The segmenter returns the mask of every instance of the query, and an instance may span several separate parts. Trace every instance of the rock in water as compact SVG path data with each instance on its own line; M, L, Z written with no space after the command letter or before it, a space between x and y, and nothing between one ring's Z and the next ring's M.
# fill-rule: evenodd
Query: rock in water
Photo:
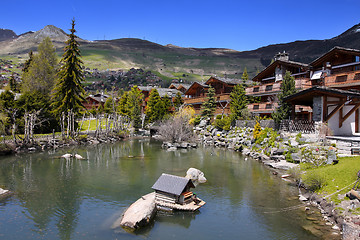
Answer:
M185 177L192 180L195 186L199 183L204 183L208 180L205 177L203 172L197 169L193 168L189 168L187 172Z
M140 198L129 207L124 213L122 217L120 222L120 226L124 227L126 229L134 230L144 226L146 225L152 220L156 213L155 196L155 192L152 192Z

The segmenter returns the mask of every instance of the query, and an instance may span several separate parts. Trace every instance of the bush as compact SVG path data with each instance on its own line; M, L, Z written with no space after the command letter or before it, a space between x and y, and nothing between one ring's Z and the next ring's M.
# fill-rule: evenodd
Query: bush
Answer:
M200 124L201 120L201 116L197 116L195 117L190 119L189 124L194 125L192 126L196 126Z
M256 123L254 127L253 133L253 137L256 141L260 136L261 132L261 127L259 121L256 120Z
M217 129L229 131L231 126L232 118L229 116L224 116L222 117L221 115L217 115L215 120L213 124L214 124L214 125Z
M293 179L298 183L300 182L301 178L301 170L299 166L295 166L297 167L290 168L288 171L288 175L289 173Z
M304 183L306 188L312 191L316 191L320 189L325 186L326 186L326 176L323 174L310 171L303 176L303 181Z

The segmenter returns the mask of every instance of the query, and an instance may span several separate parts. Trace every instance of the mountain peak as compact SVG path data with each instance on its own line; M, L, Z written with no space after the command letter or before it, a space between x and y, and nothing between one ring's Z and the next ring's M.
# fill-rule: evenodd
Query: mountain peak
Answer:
M52 39L52 40L59 41L63 42L67 40L67 34L61 29L53 25L47 25L42 29L34 33L32 37L35 39L42 39L46 37L48 37Z
M342 37L343 37L358 33L360 33L360 23L355 25L354 26L347 30L345 32L335 38Z

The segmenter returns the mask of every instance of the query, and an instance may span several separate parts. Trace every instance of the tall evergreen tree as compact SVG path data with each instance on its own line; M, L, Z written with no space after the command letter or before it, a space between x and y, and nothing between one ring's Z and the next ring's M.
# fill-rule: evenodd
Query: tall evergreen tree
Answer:
M245 66L244 71L241 78L243 80L244 84L249 78L247 71L247 69Z
M53 94L53 105L55 114L58 116L63 112L68 112L66 111L71 110L75 113L79 112L84 107L82 103L84 100L83 96L85 92L82 85L82 81L84 80L83 68L83 64L79 48L79 44L76 39L77 37L75 34L75 21L73 18L72 23L72 27L70 30L71 34L68 34L69 39L66 42L65 52L61 60L61 66L58 75L59 78L54 89Z
M23 69L22 68L23 73L27 72L33 59L33 51L31 51L27 54L29 55L29 59L28 59L25 61Z
M129 92L128 97L128 106L130 119L132 120L134 129L137 129L141 127L141 107L143 99L143 93L142 95L140 88L139 90L137 86L133 86Z
M205 117L212 118L216 109L216 105L215 92L214 88L211 85L207 93L207 101L202 104L202 110L201 115Z
M275 112L272 115L272 116L275 122L279 124L281 120L289 118L291 111L291 105L283 100L285 98L296 93L295 82L294 77L291 76L291 72L287 71L286 72L281 85L281 91L278 95L278 105L279 105Z
M241 115L243 109L247 108L247 106L249 103L249 102L245 94L246 93L243 85L235 85L230 95L231 102L230 105L230 109L231 113L235 119L237 119L242 116Z
M128 106L128 97L129 93L128 92L124 92L124 93L121 97L118 104L117 111L120 115L125 116L130 116L130 114Z
M148 102L147 103L145 113L149 122L153 122L158 120L162 120L163 116L164 116L165 112L164 104L156 88L153 88L150 93Z
M9 80L9 82L10 90L14 92L17 92L18 89L17 82L16 82L14 74L12 74Z
M165 113L164 116L168 114L171 110L172 106L171 98L166 94L165 95L162 99L163 105L164 105L164 109Z
M181 92L177 92L176 97L175 95L174 105L176 110L178 110L180 107L184 102L180 93Z
M50 93L54 86L56 77L57 57L55 52L55 48L51 41L50 37L46 37L39 45L37 54L32 55L26 64L28 64L24 70L22 80L22 92L29 92L40 91L46 94Z

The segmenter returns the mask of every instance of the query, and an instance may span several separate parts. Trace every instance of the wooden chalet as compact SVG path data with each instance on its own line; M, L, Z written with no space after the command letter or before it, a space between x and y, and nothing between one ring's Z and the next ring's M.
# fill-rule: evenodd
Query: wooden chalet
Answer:
M222 114L230 114L230 94L234 86L242 83L241 80L235 79L231 79L215 77L211 77L204 83L194 82L185 93L185 97L184 102L187 105L192 106L197 114L199 114L201 110L201 106L207 99L206 95L208 90L210 86L214 88L215 92L215 96L217 107L215 111L215 115Z
M180 91L184 94L189 88L191 86L190 84L176 83L172 83L169 87L169 89L175 89Z
M173 209L184 210L188 210L192 211L196 210L205 204L202 200L198 199L199 200L198 204L195 203L193 194L190 190L190 188L195 188L194 184L190 179L173 175L163 173L158 179L152 187L155 191L155 201L156 205Z
M107 95L101 94L103 93L99 94L91 95L87 96L84 101L83 104L87 110L89 110L93 108L97 109L101 104L103 107L106 101L109 96Z
M176 89L164 88L155 87L151 86L138 86L138 88L142 93L144 97L143 104L142 103L143 113L145 110L145 108L149 99L150 93L152 89L156 89L158 92L160 97L163 98L167 96L168 97L169 97L172 102L173 102L178 92L183 96L183 93L180 91Z
M270 116L278 106L276 96L280 93L282 81L286 71L290 71L295 80L295 86L297 90L307 89L311 87L309 65L302 63L289 60L289 54L285 53L278 53L275 57L275 61L272 63L252 79L253 81L259 83L257 85L246 88L246 96L260 97L260 103L253 103L248 105L248 109L252 112L261 116ZM300 119L307 119L311 118L311 108L306 106L298 106L295 107L296 113L296 117Z

